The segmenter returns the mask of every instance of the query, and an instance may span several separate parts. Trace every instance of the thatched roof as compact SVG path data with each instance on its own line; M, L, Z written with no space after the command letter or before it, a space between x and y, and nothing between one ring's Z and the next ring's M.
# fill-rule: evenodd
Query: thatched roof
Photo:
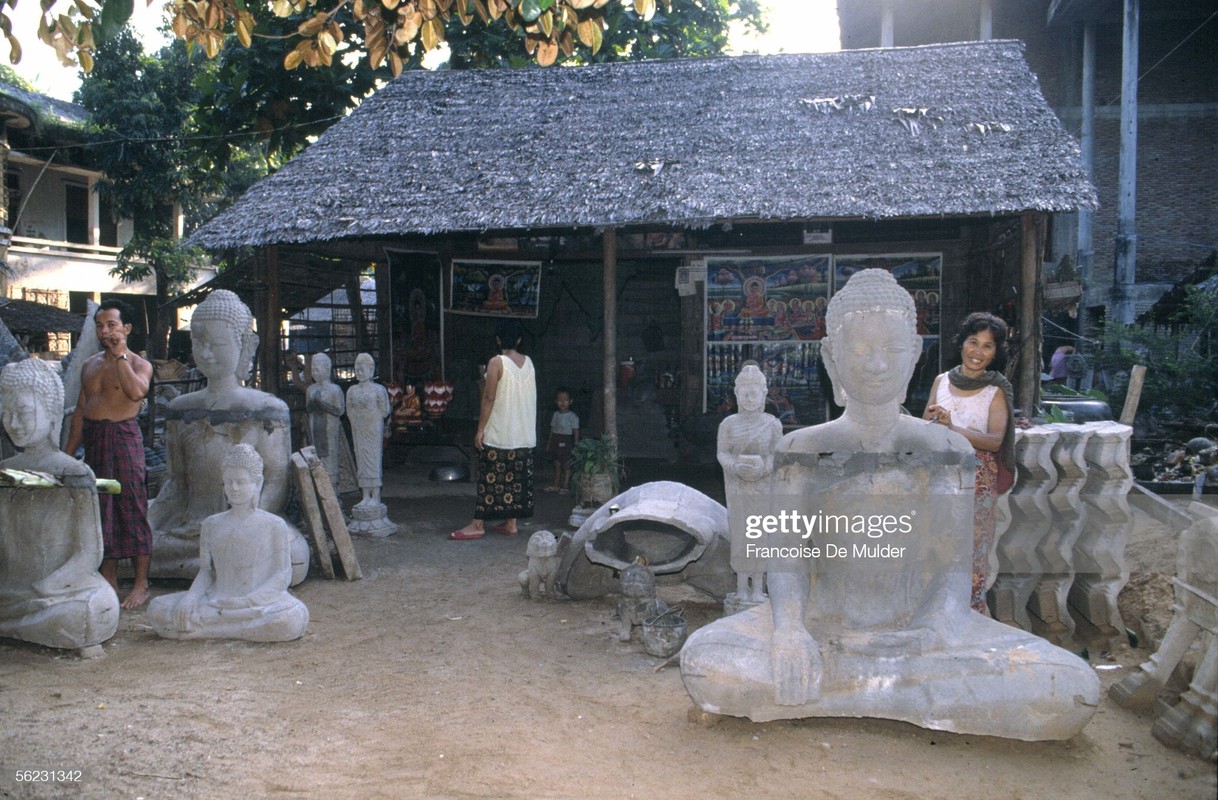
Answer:
M80 333L84 324L85 319L83 315L75 314L50 305L25 300L0 298L0 319L11 332L18 334L27 334L53 332Z
M732 219L884 218L1070 210L1096 202L1075 144L1048 107L1016 41L993 42L817 54L636 62L564 68L403 73L333 127L308 149L194 234L192 242L213 249L407 234L668 223L698 227Z
M83 106L31 91L0 81L0 110L25 117L28 121L40 126L49 124L53 124L72 129L83 129L88 119L88 112Z

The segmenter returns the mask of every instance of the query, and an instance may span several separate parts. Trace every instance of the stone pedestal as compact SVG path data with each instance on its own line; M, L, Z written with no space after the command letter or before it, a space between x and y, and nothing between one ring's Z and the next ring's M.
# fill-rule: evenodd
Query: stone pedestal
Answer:
M361 534L379 538L390 536L398 531L398 525L390 521L387 516L387 507L382 503L361 503L351 507L351 518L348 524L348 531L353 534Z
M1124 553L1134 519L1126 499L1133 483L1129 459L1129 442L1133 428L1114 422L1086 423L1091 433L1084 450L1088 473L1082 494L1086 507L1086 523L1073 549L1076 576L1069 593L1069 603L1105 636L1115 638L1123 635L1125 627L1118 608L1117 599L1129 576Z
M1048 495L1056 483L1056 469L1052 459L1052 450L1058 438L1058 432L1041 427L1016 431L1016 461L1018 480L1010 496L1012 522L997 544L999 573L992 590L992 609L997 620L1031 631L1031 621L1027 611L1027 604L1044 570L1037 548L1052 528L1053 518Z
M1029 610L1045 624L1043 634L1049 641L1062 646L1073 644L1075 623L1068 609L1068 594L1074 579L1073 549L1086 523L1086 507L1080 496L1088 474L1084 452L1092 431L1084 425L1054 424L1043 427L1059 433L1052 450L1052 458L1057 471L1057 481L1048 496L1053 518L1049 531L1038 546L1038 554L1044 571L1029 600Z

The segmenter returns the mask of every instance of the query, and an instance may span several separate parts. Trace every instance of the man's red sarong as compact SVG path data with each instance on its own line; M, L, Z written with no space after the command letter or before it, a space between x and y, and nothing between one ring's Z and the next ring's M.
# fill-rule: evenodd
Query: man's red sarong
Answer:
M147 518L146 466L142 434L135 418L119 422L84 419L83 441L86 461L98 478L116 479L121 485L121 495L98 495L104 543L104 557L108 559L122 559L151 554L153 537Z

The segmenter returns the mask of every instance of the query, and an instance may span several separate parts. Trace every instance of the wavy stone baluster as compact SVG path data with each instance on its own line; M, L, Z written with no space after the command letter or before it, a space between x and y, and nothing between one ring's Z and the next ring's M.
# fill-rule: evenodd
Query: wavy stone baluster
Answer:
M1026 606L1044 570L1037 549L1040 542L1048 533L1053 520L1048 495L1056 483L1057 475L1052 458L1052 449L1058 438L1058 432L1042 427L1016 431L1016 465L1019 478L1011 494L1011 524L998 543L999 574L992 590L991 608L997 620L1031 631L1031 622Z
M1129 442L1133 428L1114 422L1095 422L1086 424L1093 431L1085 449L1088 474L1082 493L1087 509L1086 524L1074 547L1075 580L1069 592L1069 604L1097 628L1102 636L1115 637L1123 633L1124 627L1117 604L1118 594L1128 580L1129 574L1123 553L1134 521L1126 497L1134 481L1129 462Z
M1045 624L1044 636L1053 643L1063 646L1073 641L1075 622L1069 612L1067 598L1074 576L1073 549L1086 524L1086 507L1080 496L1087 477L1085 449L1093 431L1083 425L1067 424L1052 424L1043 427L1059 432L1058 438L1052 450L1052 457L1057 469L1057 482L1048 497L1053 516L1049 532L1041 541L1037 550L1044 572L1029 601L1029 610Z

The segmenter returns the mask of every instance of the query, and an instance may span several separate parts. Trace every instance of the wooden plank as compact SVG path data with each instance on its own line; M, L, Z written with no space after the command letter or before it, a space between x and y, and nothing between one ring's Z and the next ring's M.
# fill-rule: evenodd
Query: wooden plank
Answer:
M1133 425L1134 420L1139 404L1147 368L1143 365L1134 365L1131 370L1130 378L1120 420L1120 424Z
M318 559L322 569L328 579L334 579L336 575L312 480L307 463L300 453L296 452L291 455L292 465L300 495L305 518L318 553Z
M358 580L362 578L362 574L338 499L335 494L324 465L317 456L314 447L305 447L300 451L309 467L317 493L339 555L347 580Z

